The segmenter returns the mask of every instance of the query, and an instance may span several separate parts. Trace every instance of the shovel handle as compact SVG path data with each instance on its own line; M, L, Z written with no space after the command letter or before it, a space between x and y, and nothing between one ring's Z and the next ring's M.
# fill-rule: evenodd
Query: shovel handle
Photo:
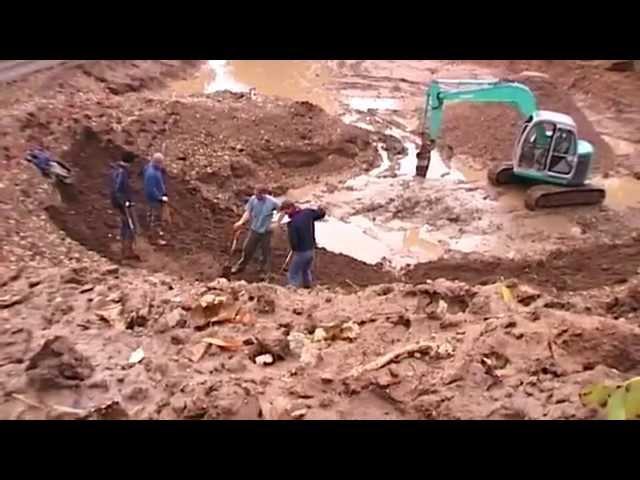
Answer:
M291 259L293 252L294 251L290 250L282 266L281 271L285 271Z

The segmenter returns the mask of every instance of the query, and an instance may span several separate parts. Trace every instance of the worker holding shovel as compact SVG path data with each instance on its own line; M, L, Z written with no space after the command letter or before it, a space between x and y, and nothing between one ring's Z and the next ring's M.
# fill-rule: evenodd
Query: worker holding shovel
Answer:
M274 197L268 195L269 189L263 185L256 188L255 193L250 199L247 204L243 215L239 221L234 224L234 233L238 233L246 223L250 223L250 229L243 247L242 257L232 268L231 273L236 274L242 272L253 258L258 249L261 254L260 271L267 278L271 273L271 245L272 231L271 226L274 214L281 205Z
M286 214L290 220L288 223L288 235L291 251L290 264L288 270L288 283L296 287L311 288L312 284L312 269L314 261L316 244L315 235L315 222L324 218L326 214L323 208L314 209L310 208L299 209L293 202L285 200L280 207L280 211Z
M140 257L134 252L133 247L137 230L129 181L129 168L135 157L131 152L125 152L122 156L121 160L115 165L111 174L111 201L112 205L118 212L121 224L120 234L121 238L121 249L122 259L140 260Z

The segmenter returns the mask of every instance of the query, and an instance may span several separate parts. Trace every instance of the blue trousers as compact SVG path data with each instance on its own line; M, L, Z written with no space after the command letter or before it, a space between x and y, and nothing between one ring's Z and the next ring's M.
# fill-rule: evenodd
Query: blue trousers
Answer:
M288 271L288 281L291 286L300 287L310 288L312 283L312 266L314 258L314 250L308 250L310 251L298 252L293 252L291 262Z

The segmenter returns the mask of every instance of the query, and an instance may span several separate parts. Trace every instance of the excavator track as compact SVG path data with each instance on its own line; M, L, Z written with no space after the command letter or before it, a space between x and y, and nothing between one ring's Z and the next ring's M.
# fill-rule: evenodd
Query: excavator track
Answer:
M488 170L487 175L488 180L490 184L496 186L520 183L517 178L513 175L513 166L510 164L494 165Z
M604 189L589 185L577 187L568 187L552 185L536 185L527 190L525 201L525 205L527 209L532 210L543 208L551 208L568 206L595 205L602 203L606 197L606 193Z

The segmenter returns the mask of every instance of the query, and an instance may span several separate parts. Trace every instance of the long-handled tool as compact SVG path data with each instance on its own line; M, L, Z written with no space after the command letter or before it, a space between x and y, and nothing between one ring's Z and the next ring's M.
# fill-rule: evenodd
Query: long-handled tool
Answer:
M239 238L242 232L239 229L236 233L235 231L233 238L230 253L231 254L235 253L236 249L238 244Z
M289 252L281 268L281 272L283 272L287 270L289 264L292 257L293 251L291 250L289 250Z
M131 205L125 208L125 213L128 225L134 235L134 243L136 238L135 232L136 233L139 231L137 219L135 215L135 211L133 209L133 203Z

